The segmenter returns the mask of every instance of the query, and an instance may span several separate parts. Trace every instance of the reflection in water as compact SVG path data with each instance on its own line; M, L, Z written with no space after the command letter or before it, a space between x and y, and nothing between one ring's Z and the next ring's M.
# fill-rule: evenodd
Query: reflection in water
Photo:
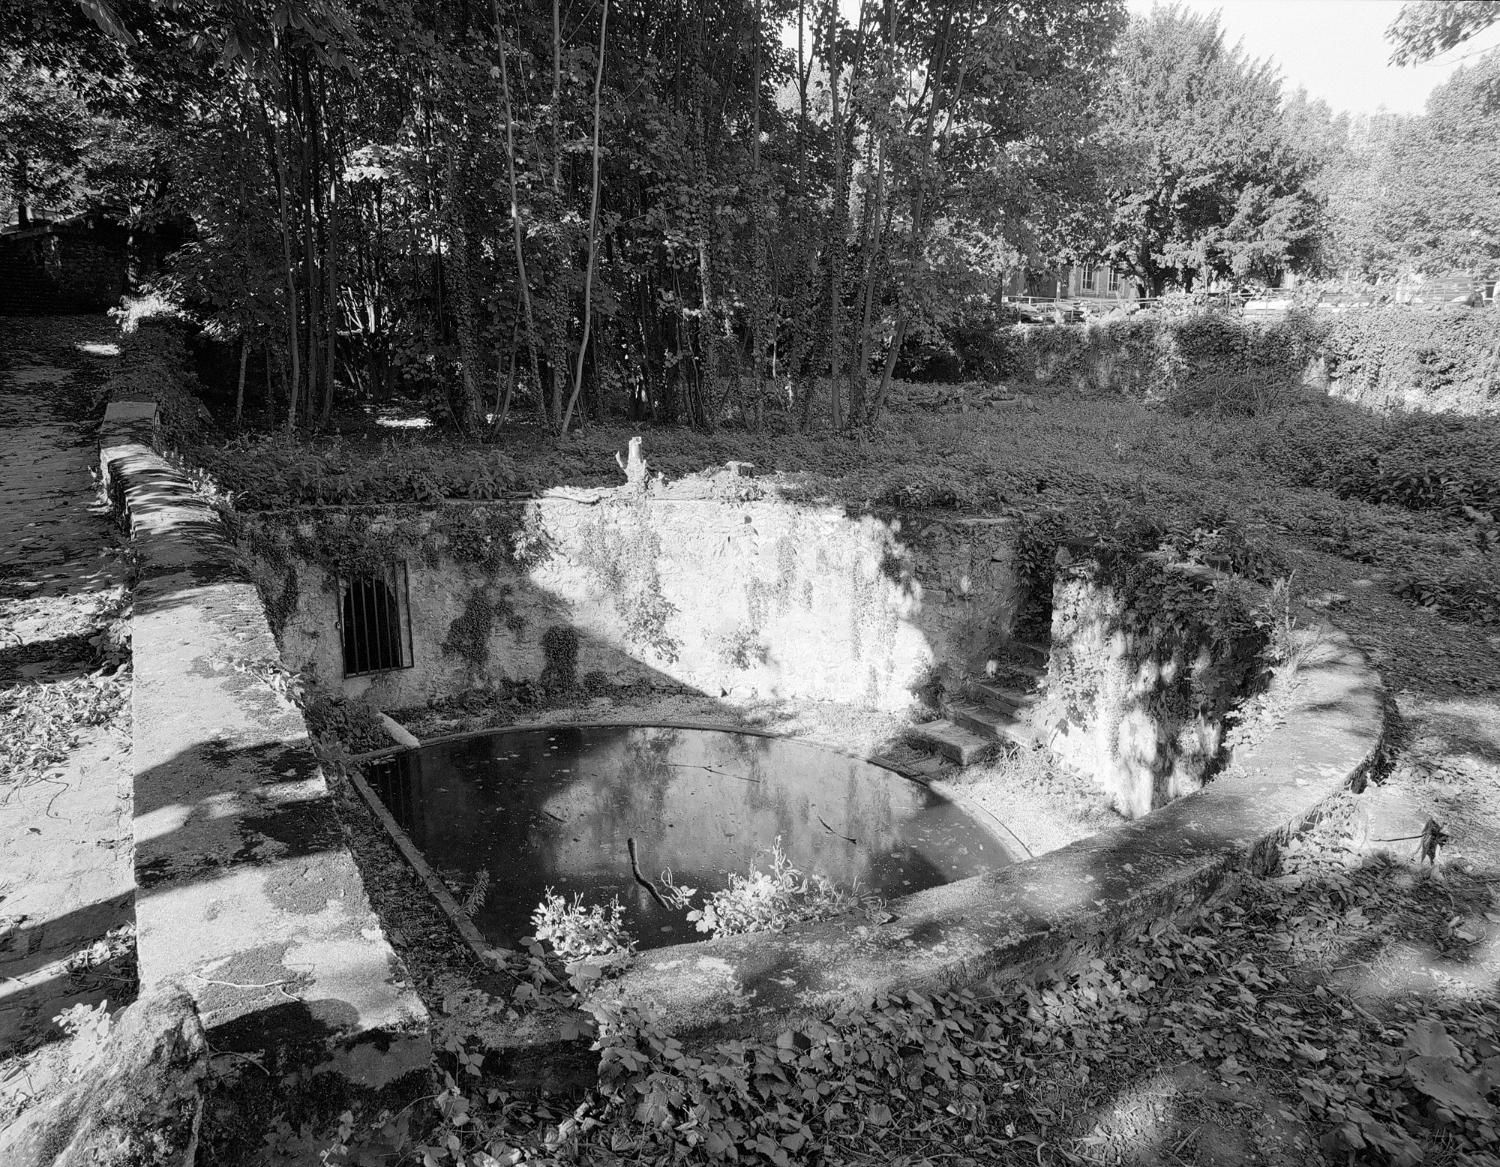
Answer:
M432 866L468 887L482 868L492 873L490 892L474 923L493 944L512 947L530 931L530 914L548 886L569 898L580 891L586 904L605 904L618 895L632 932L644 948L699 938L689 923L661 907L632 879L626 841L634 838L643 872L652 880L668 867L677 882L709 893L726 887L728 873L768 867L768 850L779 835L788 858L803 872L825 874L837 884L893 897L1001 867L1013 859L990 833L956 804L888 770L798 741L716 731L655 728L563 727L505 732L429 746L368 767L368 780Z

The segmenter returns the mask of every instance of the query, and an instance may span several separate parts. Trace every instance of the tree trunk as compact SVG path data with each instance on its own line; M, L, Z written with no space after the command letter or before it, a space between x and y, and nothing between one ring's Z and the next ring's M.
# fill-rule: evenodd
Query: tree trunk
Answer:
M288 175L281 143L281 135L272 124L263 100L259 105L264 130L275 171L286 290L287 294L286 311L290 372L287 382L288 409L285 423L288 433L294 430L300 382L299 323L300 311L292 249L291 215L287 193Z
M317 137L305 62L300 62L289 79L289 96L300 106L302 114L300 186L299 202L303 228L303 266L306 338L305 359L306 381L306 410L311 423L314 408L320 397L318 326L321 314L321 303L315 247L318 219L316 203Z
M760 146L762 89L763 83L761 45L763 38L763 17L761 0L754 0L755 40L752 69L752 190L751 219L753 268L750 307L752 390L755 414L759 428L765 391L765 372L768 351L774 344L774 337L767 335L771 330L770 294L766 260L767 246L764 207L766 196Z
M868 213L870 224L862 261L863 273L862 310L858 337L857 360L851 369L850 386L850 418L856 422L865 420L867 411L868 373L871 329L876 279L888 223L881 220L885 155L882 145L876 147L881 151L877 163L873 204Z
M589 341L592 318L592 288L597 248L597 232L601 153L600 144L602 80L604 71L606 35L609 11L609 0L603 0L600 29L599 46L594 92L594 129L592 147L592 189L590 209L588 255L584 287L582 336L579 347L573 388L561 421L560 435L566 438L574 409L582 387L584 364Z
M242 425L246 373L249 350L249 336L247 332L241 336L241 345L235 409L234 428L237 433Z
M933 153L937 120L944 98L942 74L947 65L954 22L951 12L945 12L930 74L934 76L932 97L923 138L922 169L918 176L915 196L913 202L912 225L908 242L909 256L913 262L918 261L925 236L928 189L927 169ZM909 323L909 311L899 288L897 292L897 323L879 387L870 411L872 421L878 418L888 397L893 370ZM941 139L936 142L938 156L954 121L954 112L950 111ZM961 95L966 61L961 58L955 93ZM967 8L961 15L967 16Z
M498 0L491 0L492 12L500 60L500 71L506 132L506 156L513 244L519 291L523 307L532 374L544 425L549 423L539 365L538 344L523 248L523 231L520 218L515 167L515 150L511 96L508 79L508 66L498 4Z
M324 389L320 423L324 428L329 424L334 403L336 347L341 314L338 255L338 184L341 161L324 159L327 181L323 207L324 235L323 273L324 340L325 346L323 363ZM325 133L325 151L333 145L328 139L328 100L326 79L319 67L319 95L320 121Z
M837 46L838 26L838 8L836 0L829 0L829 79L831 103L830 131L834 139L834 176L828 240L829 260L829 328L828 335L829 411L830 423L835 430L843 428L844 416L841 383L842 378L843 318L842 287L844 271L845 234L848 197L845 182L844 146L845 138L840 112L840 69Z

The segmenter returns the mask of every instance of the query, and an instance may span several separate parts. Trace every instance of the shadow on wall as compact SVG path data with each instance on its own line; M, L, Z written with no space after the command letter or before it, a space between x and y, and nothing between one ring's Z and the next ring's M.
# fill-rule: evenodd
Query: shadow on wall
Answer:
M1267 681L1263 654L1269 634L1249 608L1242 580L1149 556L1085 560L1060 574L1054 586L1051 648L1044 719L1053 725L1050 746L1058 756L1094 778L1124 816L1135 819L1203 787L1225 761L1225 731L1236 709Z
M240 528L287 667L391 710L504 681L539 681L569 672L616 684L662 685L740 700L794 698L834 701L892 711L905 709L938 669L977 670L1011 630L1016 603L1011 547L1016 527L1007 520L900 514L857 514L765 496L747 479L752 497L710 498L600 491L574 497L548 496L525 503L347 510L307 517L244 516ZM396 561L403 562L412 667L346 678L343 643L352 596Z

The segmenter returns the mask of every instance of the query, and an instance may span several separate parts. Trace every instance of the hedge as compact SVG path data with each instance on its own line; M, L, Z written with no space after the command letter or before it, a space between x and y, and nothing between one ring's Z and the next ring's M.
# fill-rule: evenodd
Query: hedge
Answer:
M1500 413L1500 315L1493 310L1462 308L1429 309L1389 306L1347 312L1333 318L1324 347L1328 374L1337 395L1379 409L1401 408L1427 412L1448 412L1474 415Z
M1142 312L1078 324L1018 328L1007 347L1006 377L1051 390L1117 395L1146 400L1178 400L1210 395L1220 404L1237 391L1246 397L1316 389L1375 408L1480 415L1500 413L1500 317L1488 310L1387 305L1331 314L1297 310L1275 321L1248 320L1215 310L1179 316Z

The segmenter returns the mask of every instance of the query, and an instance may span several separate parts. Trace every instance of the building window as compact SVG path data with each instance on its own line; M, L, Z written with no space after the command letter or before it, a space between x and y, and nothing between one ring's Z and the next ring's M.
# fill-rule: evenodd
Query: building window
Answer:
M340 581L340 622L345 677L412 667L406 566L398 562L389 565L376 574L359 575Z

